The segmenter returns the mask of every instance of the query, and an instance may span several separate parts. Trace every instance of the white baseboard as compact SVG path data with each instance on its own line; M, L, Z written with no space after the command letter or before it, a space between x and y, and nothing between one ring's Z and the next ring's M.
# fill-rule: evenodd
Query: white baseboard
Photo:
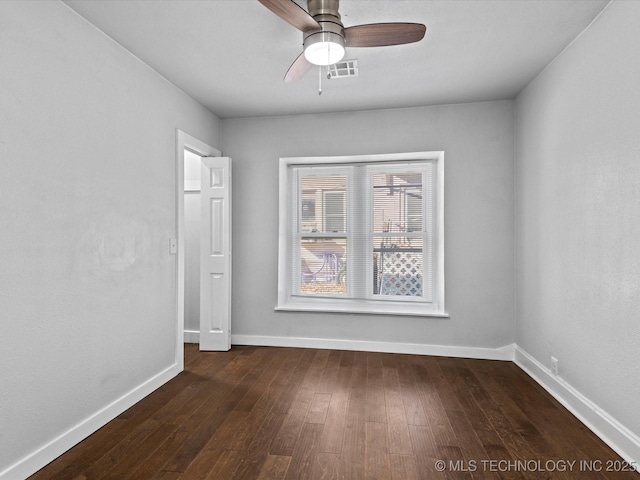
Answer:
M191 330L184 330L184 343L193 343L198 344L199 342L200 331Z
M493 349L489 348L417 344L328 339L242 335L231 335L231 345L243 345L266 346L329 349L379 352L424 355L443 356L482 359L514 361L515 344Z
M640 438L560 377L554 375L550 370L521 348L516 345L515 354L515 363L546 390L566 408L627 462L640 466Z
M182 370L174 364L117 399L48 443L23 458L0 473L0 480L10 480L23 479L28 477L83 440L123 412L135 404L175 376Z

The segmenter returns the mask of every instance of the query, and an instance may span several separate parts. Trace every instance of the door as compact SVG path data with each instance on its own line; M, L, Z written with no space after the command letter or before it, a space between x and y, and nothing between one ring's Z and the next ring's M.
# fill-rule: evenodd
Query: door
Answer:
M201 196L200 265L200 350L209 350L226 351L230 349L231 321L231 159L227 157L203 157L201 165Z

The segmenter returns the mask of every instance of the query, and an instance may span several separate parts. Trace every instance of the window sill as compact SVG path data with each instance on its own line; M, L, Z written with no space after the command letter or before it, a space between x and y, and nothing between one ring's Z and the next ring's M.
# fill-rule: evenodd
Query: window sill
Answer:
M323 298L316 298L311 301L306 299L294 298L290 298L287 302L277 305L274 311L297 311L321 313L375 314L380 315L394 315L428 317L445 318L449 318L449 314L443 310L438 309L431 305L412 303L389 302L370 300L344 300L336 301L335 299Z

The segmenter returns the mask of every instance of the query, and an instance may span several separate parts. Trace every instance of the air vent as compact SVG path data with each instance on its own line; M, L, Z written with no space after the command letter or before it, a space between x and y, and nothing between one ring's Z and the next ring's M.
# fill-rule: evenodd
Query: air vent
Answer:
M342 78L353 77L358 76L358 69L357 58L352 60L345 60L341 61L329 66L329 72L331 79L338 78Z

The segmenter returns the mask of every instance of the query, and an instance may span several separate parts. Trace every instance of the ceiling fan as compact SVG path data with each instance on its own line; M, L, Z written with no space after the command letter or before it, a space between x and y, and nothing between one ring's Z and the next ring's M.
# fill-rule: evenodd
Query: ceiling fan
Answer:
M424 37L426 30L425 25L416 23L382 23L359 25L348 27L343 26L339 12L339 0L307 0L308 12L292 0L257 0L262 4L285 21L303 32L303 51L290 66L284 78L287 83L302 78L312 65L332 65L340 61L344 56L346 47L373 47L406 44L419 41Z

